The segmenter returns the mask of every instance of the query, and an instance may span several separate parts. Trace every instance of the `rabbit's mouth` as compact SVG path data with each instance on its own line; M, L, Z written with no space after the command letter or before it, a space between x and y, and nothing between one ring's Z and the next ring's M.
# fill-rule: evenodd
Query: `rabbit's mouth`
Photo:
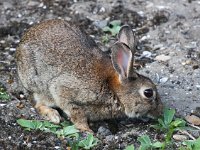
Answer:
M146 116L147 112L147 111L140 112L134 111L129 112L125 110L125 114L130 118L140 118L144 116Z

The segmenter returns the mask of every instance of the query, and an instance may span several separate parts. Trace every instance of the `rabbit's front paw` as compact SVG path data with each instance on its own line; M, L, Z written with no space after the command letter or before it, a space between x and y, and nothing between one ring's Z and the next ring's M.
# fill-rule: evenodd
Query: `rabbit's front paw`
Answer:
M47 106L38 104L37 106L36 104L36 108L39 113L43 116L44 116L45 119L50 121L51 122L56 123L54 124L59 124L61 119L60 115L57 110L54 109Z
M46 113L45 116L45 118L51 122L56 123L54 124L59 124L61 119L60 115L57 110L50 108L49 108Z

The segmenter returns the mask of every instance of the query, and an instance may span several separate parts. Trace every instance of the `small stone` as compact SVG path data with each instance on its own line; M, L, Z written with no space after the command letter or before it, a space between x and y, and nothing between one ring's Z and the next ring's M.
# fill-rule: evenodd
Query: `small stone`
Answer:
M62 147L58 146L53 147L56 149L60 149Z
M104 136L111 135L112 134L110 130L102 126L100 126L97 132L99 135Z
M103 7L101 7L99 11L101 13L103 13L107 10Z
M173 137L174 140L179 141L184 141L188 139L187 136L178 134L174 134Z
M27 146L28 147L30 148L32 145L31 143L28 143Z
M106 20L101 20L99 21L94 21L93 24L99 28L101 28L105 27L108 23L108 21Z
M20 94L19 97L20 99L24 99L25 95L24 97L24 94Z
M164 77L160 79L160 83L166 83L167 82L169 78L168 77Z
M16 52L16 48L10 48L10 51L14 52L15 50Z
M43 1L42 3L40 3L38 7L43 7L44 5Z
M200 118L194 115L189 116L189 115L185 117L186 121L192 124L196 125L200 125Z
M192 61L191 60L187 60L184 62L182 62L182 65L188 65L192 64Z
M142 56L141 54L142 59L143 57L150 58L152 55L152 53L148 51L143 51Z
M1 44L5 44L6 41L5 40L1 40L0 42Z
M26 5L31 6L36 6L40 4L39 2L33 1L28 1L30 2Z
M171 57L169 56L167 56L163 54L156 56L155 60L160 61L166 62L167 61L171 59Z
M22 14L18 14L18 18L21 18L22 16Z

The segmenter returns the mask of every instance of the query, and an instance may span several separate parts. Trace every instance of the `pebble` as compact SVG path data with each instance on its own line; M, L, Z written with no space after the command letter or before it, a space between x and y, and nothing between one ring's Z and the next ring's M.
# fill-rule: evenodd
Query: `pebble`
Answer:
M0 104L0 107L2 107L6 105L7 104Z
M112 141L116 138L115 137L114 135L109 135L105 137L105 140L108 142Z
M192 61L190 60L185 60L187 61L183 62L182 63L183 66L192 64Z
M165 62L171 59L171 57L163 54L156 56L155 60Z
M100 126L97 132L97 134L98 134L102 136L107 136L112 134L110 130L102 126Z
M28 143L27 146L28 147L30 148L32 145L31 143Z
M160 83L166 83L167 82L169 78L167 77L162 77L164 78L160 78L159 82L160 80Z
M14 52L15 50L16 52L16 48L10 48L10 51Z
M58 146L53 147L56 149L60 149L62 147Z
M144 41L150 38L150 35L145 35L147 36L143 36L139 41L141 41L139 42Z
M98 21L94 21L93 24L99 28L103 28L104 27L108 24L108 20L102 20Z
M42 3L40 3L38 7L43 7L44 5L43 1Z
M26 5L31 6L36 6L40 4L39 2L33 1L28 1L30 2Z
M142 56L141 54L141 58L146 57L146 58L150 58L152 55L152 53L148 51L143 51Z
M173 137L174 140L179 141L184 141L188 139L187 136L178 134L174 134Z
M194 125L200 125L200 118L194 115L189 116L189 115L185 117L186 121Z
M4 40L1 40L0 43L3 44L7 41Z

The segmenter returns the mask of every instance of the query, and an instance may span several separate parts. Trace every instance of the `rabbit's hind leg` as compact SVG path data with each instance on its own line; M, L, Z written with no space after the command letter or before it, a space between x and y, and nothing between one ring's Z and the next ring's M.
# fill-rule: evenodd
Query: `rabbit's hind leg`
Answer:
M60 115L56 109L50 108L53 106L54 106L51 101L49 101L47 97L41 94L35 93L33 95L36 102L36 103L35 107L39 114L45 118L45 119L50 121L51 122L56 123L54 124L58 124L60 123L60 119L61 119Z

